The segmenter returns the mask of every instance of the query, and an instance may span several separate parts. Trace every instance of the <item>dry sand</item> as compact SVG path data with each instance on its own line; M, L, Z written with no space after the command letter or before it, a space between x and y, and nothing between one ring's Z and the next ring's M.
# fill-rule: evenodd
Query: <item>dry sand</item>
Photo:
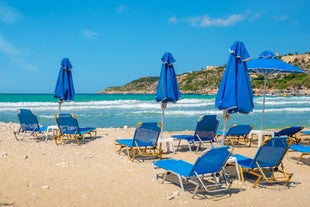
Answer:
M310 187L310 157L306 155L301 164L295 163L299 153L290 152L284 161L287 171L295 173L288 188L278 184L268 185L260 185L256 188L252 188L252 182L246 181L244 185L235 178L230 190L226 194L212 195L207 195L208 199L196 197L192 199L188 194L182 194L179 185L167 182L161 184L153 180L152 160L130 162L124 154L119 155L114 152L113 142L115 138L132 137L134 129L116 128L110 128L98 129L97 139L88 142L79 146L75 144L56 145L54 141L46 141L36 142L32 140L16 141L12 132L17 125L0 123L0 206L29 206L33 207L56 206L154 206L276 206L308 206L310 199L309 191ZM165 153L164 157L180 158L189 161L195 161L197 154L182 150L175 153ZM254 147L235 147L234 152L253 156L258 148ZM168 195L175 192L181 192L169 201ZM164 135L169 137L169 132Z

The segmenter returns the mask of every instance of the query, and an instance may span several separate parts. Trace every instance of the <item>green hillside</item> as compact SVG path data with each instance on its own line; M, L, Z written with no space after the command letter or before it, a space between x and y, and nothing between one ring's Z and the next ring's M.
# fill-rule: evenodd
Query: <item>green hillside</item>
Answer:
M177 75L180 91L184 94L215 94L220 83L225 67L225 65L221 66L207 66L206 68L196 71L189 72ZM276 74L268 79L267 85L268 93L285 93L288 91L293 94L303 94L310 89L310 73L305 74ZM158 81L158 77L144 77L134 80L122 86L116 86L107 88L97 93L148 93L146 94L155 93ZM294 65L308 72L310 69L310 53L303 54L290 54L280 57L282 60ZM252 87L255 94L262 94L264 76L250 73Z

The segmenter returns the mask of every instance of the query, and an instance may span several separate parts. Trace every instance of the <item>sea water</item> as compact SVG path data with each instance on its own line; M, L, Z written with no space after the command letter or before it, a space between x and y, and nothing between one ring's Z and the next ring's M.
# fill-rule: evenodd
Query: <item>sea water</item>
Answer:
M62 104L61 111L65 113L73 113L77 115L80 126L83 127L90 126L103 128L128 126L133 127L139 122L162 121L162 110L159 103L155 101L155 95L109 94L75 94L75 101L65 102ZM215 95L182 95L181 99L175 103L168 103L167 107L164 114L164 130L171 131L194 130L198 117L205 114L218 114L220 121L220 130L224 123L221 111L214 106L215 99ZM266 99L264 120L264 129L279 129L288 126L292 126L301 125L310 129L310 96L291 96L287 97L267 96ZM8 122L19 123L16 114L16 110L22 108L28 108L33 110L38 116L40 124L45 125L56 125L55 119L55 115L58 111L58 100L54 98L52 94L0 94L0 122ZM255 129L260 129L261 125L263 97L254 97L254 111L248 114L233 114L227 123L228 127L233 124L253 124Z

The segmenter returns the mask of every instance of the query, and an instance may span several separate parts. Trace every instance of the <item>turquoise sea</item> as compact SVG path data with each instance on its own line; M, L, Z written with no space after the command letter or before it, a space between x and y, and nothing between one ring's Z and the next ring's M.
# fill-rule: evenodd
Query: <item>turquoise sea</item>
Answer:
M64 102L62 108L62 112L68 112L77 114L80 126L91 126L103 128L114 127L123 127L125 124L133 128L138 121L161 121L161 111L160 104L156 102L154 95L133 95L129 94L123 95L97 94L77 94L74 101L70 102ZM215 95L182 95L182 99L176 103L169 103L165 113L165 124L164 129L169 131L194 130L197 119L200 115L207 114L218 114L220 117L220 124L219 129L223 127L222 111L217 110L214 105ZM310 96L298 96L284 97L266 96L265 123L265 129L279 129L287 126L300 125L310 128ZM56 125L54 117L58 110L58 103L52 94L0 94L0 122L11 122L18 123L16 114L16 110L20 108L29 108L35 111L39 118L40 125ZM235 124L253 124L255 129L259 129L261 120L263 97L254 97L254 103L255 107L253 112L247 115L241 114L234 114L228 122L228 126Z

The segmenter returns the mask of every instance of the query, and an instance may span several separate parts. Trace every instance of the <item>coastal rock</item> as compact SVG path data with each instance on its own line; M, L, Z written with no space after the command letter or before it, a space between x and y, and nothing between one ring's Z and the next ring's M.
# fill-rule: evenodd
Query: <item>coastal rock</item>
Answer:
M192 71L177 75L177 78L181 94L216 94L226 65L221 66L208 66L197 71ZM158 81L158 77L150 76L152 77L143 77L132 81L122 86L117 86L109 87L98 92L98 94L155 94L156 92ZM274 79L273 83L269 83L267 91L268 94L272 94L276 90L280 90L279 86L290 90L280 93L284 95L305 95L310 94L309 87L310 89L309 75L305 75L303 78L299 78L292 81L283 74L279 77L277 73L268 79ZM310 69L310 56L309 52L304 54L290 54L279 57L282 60L298 67L308 72ZM263 94L263 86L261 78L257 73L250 73L252 88L255 95L259 95Z

